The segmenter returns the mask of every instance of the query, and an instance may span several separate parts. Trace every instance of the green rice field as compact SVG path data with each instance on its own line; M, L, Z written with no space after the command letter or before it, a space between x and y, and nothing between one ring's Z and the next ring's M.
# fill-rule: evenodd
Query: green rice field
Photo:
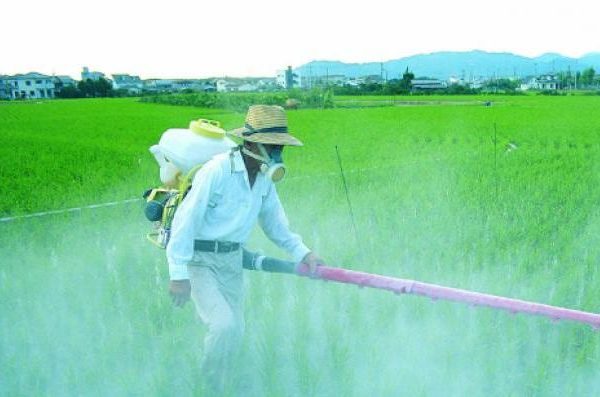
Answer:
M353 107L288 111L290 129L306 146L283 151L289 173L277 187L293 229L330 265L600 313L600 97L495 96L491 97L397 97L381 106L354 107L361 98L336 98L341 102L355 100ZM145 241L151 225L144 218L142 200L33 217L23 215L138 198L145 189L159 184L158 169L148 149L168 127L186 127L190 120L202 117L220 120L226 129L243 125L244 113L143 103L130 99L0 102L0 176L2 183L0 219L0 396L200 396L200 360L205 329L188 303L182 310L172 307L168 294L168 271L164 252ZM245 272L246 332L236 376L229 381L230 396L600 396L600 334L588 326L458 304L277 274ZM286 258L257 228L247 248ZM336 154L336 145L341 157L356 225L354 230Z

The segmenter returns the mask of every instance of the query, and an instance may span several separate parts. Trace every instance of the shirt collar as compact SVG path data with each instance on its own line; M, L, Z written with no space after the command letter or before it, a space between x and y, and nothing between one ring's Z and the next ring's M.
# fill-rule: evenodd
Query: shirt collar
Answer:
M232 149L232 155L231 153L232 163L232 172L245 172L246 170L245 164L242 157L241 151L239 150Z
M236 150L233 148L231 154L231 169L232 173L235 172L243 173L247 172L245 164L240 150ZM268 179L263 173L259 171L256 176L255 185L265 183L261 181L267 181L267 185L274 183Z

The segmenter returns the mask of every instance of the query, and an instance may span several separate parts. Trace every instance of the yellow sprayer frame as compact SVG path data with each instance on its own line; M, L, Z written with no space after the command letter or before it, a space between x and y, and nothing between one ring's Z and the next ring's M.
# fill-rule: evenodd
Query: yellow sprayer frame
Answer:
M176 210L186 195L191 186L191 182L196 172L201 168L203 164L199 164L188 172L186 176L180 179L179 185L179 189L175 189L162 187L152 189L146 200L149 202L153 200L157 194L164 194L169 195L165 203L161 219L159 222L158 231L146 234L147 239L153 244L160 248L165 249L168 242L172 223ZM167 234L166 238L163 237L165 233Z

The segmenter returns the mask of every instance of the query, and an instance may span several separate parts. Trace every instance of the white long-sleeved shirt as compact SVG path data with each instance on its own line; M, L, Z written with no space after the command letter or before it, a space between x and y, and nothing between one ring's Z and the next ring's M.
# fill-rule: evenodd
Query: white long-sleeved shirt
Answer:
M310 251L303 243L300 236L290 231L288 221L280 201L273 182L261 173L257 174L254 186L250 187L247 171L240 150L218 155L206 163L194 176L191 189L177 209L172 224L170 240L166 248L170 276L172 280L188 279L187 265L193 258L194 240L212 240L236 242L245 244L258 218L265 233L273 242L286 251L298 262Z

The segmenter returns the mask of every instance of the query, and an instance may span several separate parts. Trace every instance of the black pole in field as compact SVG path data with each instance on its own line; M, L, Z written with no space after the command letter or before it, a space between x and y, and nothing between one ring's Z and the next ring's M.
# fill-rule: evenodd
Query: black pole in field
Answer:
M497 129L495 121L494 123L494 169L495 189L495 195L496 201L498 198L498 183L497 162Z
M346 180L345 175L343 169L341 158L339 152L337 144L335 147L338 163L340 170L346 197L351 219L353 230L357 244L360 248L360 242L354 216L353 210L350 199Z

